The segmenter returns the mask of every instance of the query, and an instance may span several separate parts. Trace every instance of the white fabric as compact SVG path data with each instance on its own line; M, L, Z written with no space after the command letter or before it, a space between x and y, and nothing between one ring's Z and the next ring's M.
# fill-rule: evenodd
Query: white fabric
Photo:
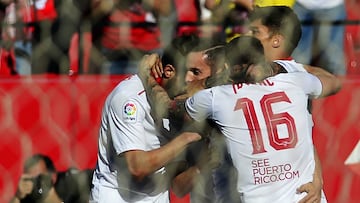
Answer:
M97 167L94 173L93 180L94 187L91 192L91 201L98 202L155 202L161 199L161 202L168 202L167 184L164 180L165 172L164 168L160 169L147 179L139 184L131 180L131 176L127 171L126 162L123 157L116 159L117 163L115 165L115 158L122 153L131 150L141 150L148 151L159 148L162 141L162 137L156 133L153 120L150 114L150 107L147 101L143 86L139 78L135 75L119 83L107 98L103 109L99 134Z
M288 73L297 72L308 72L304 69L303 64L301 64L294 61L296 60L274 60L275 63L277 63L283 67Z
M344 0L297 0L296 2L302 5L306 8L312 10L322 9L326 9L333 8L340 5L344 3Z
M299 72L308 72L305 69L303 64L299 63L294 60L274 60L275 63L277 63L283 67L288 73ZM308 113L308 117L310 125L312 126L314 125L312 117L312 116L309 111Z
M247 203L270 202L298 202L305 194L297 194L296 189L301 185L312 181L315 164L312 139L312 128L307 111L307 101L309 97L317 97L321 92L322 88L320 80L311 74L303 72L296 72L292 73L280 74L265 80L260 84L247 84L227 85L210 88L199 92L187 100L185 105L188 113L194 120L202 120L208 118L213 119L220 128L226 139L227 146L238 173L237 189ZM321 202L326 202L325 196Z
M201 13L201 20L207 20L211 19L212 13L212 11L211 11L205 7L205 1L207 0L200 0L199 5L200 5Z

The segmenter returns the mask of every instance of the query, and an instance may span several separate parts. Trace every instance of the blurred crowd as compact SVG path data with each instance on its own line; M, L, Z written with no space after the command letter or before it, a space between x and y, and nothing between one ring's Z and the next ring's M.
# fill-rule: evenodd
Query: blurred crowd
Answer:
M1 22L0 75L61 74L131 74L137 71L137 63L144 54L157 53L161 55L163 50L174 37L182 35L195 34L201 37L225 42L234 37L248 32L247 23L248 14L255 6L284 5L294 8L301 20L308 22L303 29L303 38L294 58L300 62L306 63L319 62L321 67L329 67L330 72L340 75L346 74L343 51L344 26L340 25L332 26L328 24L321 26L314 26L314 22L321 22L326 18L327 22L346 19L344 0L320 1L316 2L305 0L287 0L283 1L275 0L29 0L1 0L0 7ZM313 46L315 42L319 42L318 46ZM337 57L333 57L335 52Z

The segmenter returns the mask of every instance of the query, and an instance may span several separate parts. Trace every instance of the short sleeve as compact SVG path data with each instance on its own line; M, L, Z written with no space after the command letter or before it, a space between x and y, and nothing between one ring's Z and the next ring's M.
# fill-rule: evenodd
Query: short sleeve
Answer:
M212 113L211 111L213 94L212 88L209 89L203 90L202 90L198 92L191 97L186 100L185 104L185 108L190 117L197 121L201 121L211 117Z
M123 152L131 150L146 150L146 141L143 123L145 116L144 108L138 101L130 99L125 101L122 103L116 102L116 96L111 103L109 109L109 126L111 134L113 145L117 154L123 153Z
M304 92L307 95L312 99L317 98L321 95L322 89L322 84L319 78L315 76L312 74L305 72L295 72L291 73L283 74L282 78L283 77L287 78L289 80L294 82L296 86L300 87Z

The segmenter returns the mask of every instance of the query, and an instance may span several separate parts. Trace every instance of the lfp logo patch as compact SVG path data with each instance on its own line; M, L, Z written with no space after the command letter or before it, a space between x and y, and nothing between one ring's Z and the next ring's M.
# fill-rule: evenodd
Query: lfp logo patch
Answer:
M132 102L129 102L124 105L124 111L123 118L124 116L124 121L129 122L135 122L136 120L137 111L136 104Z

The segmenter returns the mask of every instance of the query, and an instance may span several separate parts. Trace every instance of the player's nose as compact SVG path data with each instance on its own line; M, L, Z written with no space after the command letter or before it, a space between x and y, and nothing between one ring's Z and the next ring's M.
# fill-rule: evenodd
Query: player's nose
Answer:
M185 81L186 83L190 83L190 82L194 81L194 77L191 71L187 71L185 77Z

